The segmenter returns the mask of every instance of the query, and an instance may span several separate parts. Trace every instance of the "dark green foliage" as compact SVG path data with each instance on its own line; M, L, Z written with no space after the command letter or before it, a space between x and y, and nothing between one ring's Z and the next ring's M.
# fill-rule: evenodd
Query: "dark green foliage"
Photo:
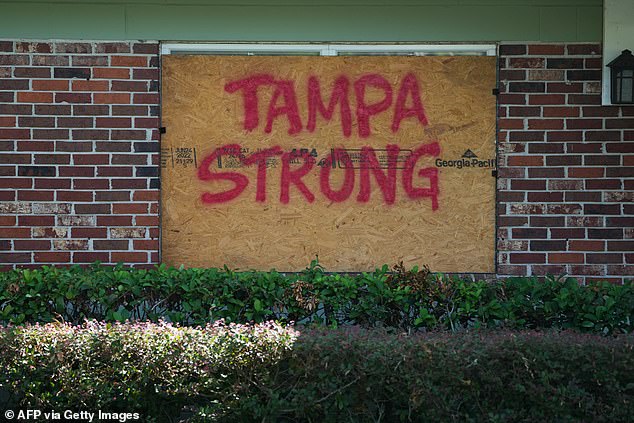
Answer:
M610 337L566 331L466 331L459 334L448 332L406 335L380 329L283 327L273 323L254 325L225 325L221 323L204 327L177 327L164 323L86 324L80 327L57 323L0 329L0 409L78 409L138 413L145 422L327 422L630 422L634 412L634 339L631 334Z
M151 270L135 270L121 266L109 267L95 265L88 269L44 267L38 270L14 270L0 274L0 322L12 323L64 321L78 324L87 318L110 322L130 320L139 321L157 321L161 319L188 325L203 324L223 318L228 322L261 322L266 320L335 326L356 324L365 327L390 327L407 332L443 328L455 331L483 327L530 328L572 328L582 331L608 334L631 332L634 324L634 283L630 282L620 286L604 283L581 287L573 278L515 278L492 282L463 280L432 273L427 268L406 270L400 265L391 270L386 265L374 272L351 275L326 273L316 261L305 272L287 275L276 272L235 271L228 269L178 269L161 266Z

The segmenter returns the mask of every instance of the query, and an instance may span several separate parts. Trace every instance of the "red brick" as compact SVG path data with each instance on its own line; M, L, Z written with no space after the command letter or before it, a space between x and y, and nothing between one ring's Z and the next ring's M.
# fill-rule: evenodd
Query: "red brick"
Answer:
M565 225L565 218L562 216L530 216L530 227L556 227Z
M601 153L603 149L603 144L599 143L567 143L566 148L568 153Z
M600 55L602 51L600 44L567 44L567 50L569 55Z
M563 192L527 192L527 202L536 202L540 203L545 202L563 202Z
M93 127L93 117L58 117L57 120L57 126L64 128L88 128Z
M147 92L149 88L149 85L147 81L112 81L112 85L111 90L114 91L119 91L140 92Z
M546 239L548 234L546 229L540 228L534 228L528 227L530 228L513 228L511 232L513 239Z
M71 238L107 238L107 228L82 227L71 227Z
M71 179L61 178L35 178L34 183L35 181L34 188L39 189L48 189L52 190L59 189L70 189L71 183Z
M580 131L547 131L547 141L583 141L583 133Z
M585 181L585 188L589 190L617 189L621 189L622 185L621 180L615 179L591 179Z
M73 140L105 140L109 139L110 135L108 130L87 129L85 130L75 130L75 128L72 132Z
M570 94L568 97L568 104L573 105L573 104L586 105L588 104L593 105L601 105L601 95L576 95Z
M601 129L603 124L603 120L599 119L566 119L566 129Z
M512 104L525 105L526 103L526 95L524 94L500 94L498 97L499 104Z
M92 190L97 189L109 189L109 180L105 179L73 179L73 189L85 190L88 189Z
M104 165L109 163L109 155L105 154L73 154L73 160L74 164L79 165Z
M70 263L70 259L71 257L70 252L34 252L34 261L38 263Z
M607 242L608 246L607 251L618 251L629 252L634 251L634 240L611 240Z
M125 263L143 263L147 262L147 253L143 252L111 252L111 261L114 263L124 262Z
M605 247L605 242L596 240L597 241L579 240L571 240L569 246L569 251L604 251Z
M569 191L565 192L565 196L564 201L567 202L601 202L601 192L585 191L578 192L576 191Z
M160 247L160 242L157 240L140 240L137 239L133 240L133 248L136 250L154 250L158 251Z
M111 205L106 203L90 203L86 204L75 204L74 207L75 214L81 215L82 214L90 214L88 215L97 214L110 214Z
M11 127L15 127L16 125L16 117L14 116L0 116L0 127L5 127L3 128Z
M159 104L159 95L156 93L151 93L145 94L135 93L133 97L133 104Z
M111 66L116 67L146 67L148 64L148 57L144 56L111 56Z
M578 155L558 155L554 156L546 156L546 166L564 166L581 165L582 161L582 156Z
M96 79L130 79L130 69L120 68L100 68L96 67L98 68L93 68L93 77Z
M31 232L30 228L24 227L0 227L0 238L9 238L7 239L16 238L30 238Z
M18 193L18 201L54 201L54 191L49 190L43 191L45 190L29 190L25 191L21 189Z
M529 180L515 179L511 181L511 190L518 190L525 191L529 190L533 191L537 190L540 191L546 189L546 180L527 179Z
M50 250L51 246L51 242L48 240L15 240L13 244L15 250L28 250L26 251L33 250Z
M534 45L528 45L528 55L564 55L564 45L550 44L536 44Z
M128 166L102 166L97 168L97 174L101 177L132 177L133 173L133 169Z
M584 89L584 84L577 82L574 83L570 82L548 82L546 91L549 93L583 93Z
M91 103L91 94L85 93L55 93L55 101L59 103L63 102L72 103Z
M567 242L564 240L542 240L536 241L532 240L534 241L530 241L530 251L565 251Z
M544 156L509 156L507 159L507 165L510 166L543 166L544 160Z
M546 262L546 254L536 253L512 253L508 256L510 256L510 264L542 264Z
M113 214L148 214L148 203L117 203L113 205Z
M501 129L524 129L524 120L522 119L499 119L498 123L498 127Z
M158 201L160 198L160 191L158 190L153 190L151 191L135 191L133 195L133 200L136 201Z
M94 93L94 104L130 104L130 93Z
M561 107L543 107L543 113L544 117L578 117L580 112L580 107Z
M50 79L46 80L32 80L32 89L38 91L67 91L69 88L69 84L67 80L53 80Z
M135 220L137 226L158 226L160 222L159 220L159 216L158 215L154 215L152 216L137 216ZM150 213L155 213L155 211L150 209Z
M138 54L150 54L157 55L158 53L158 44L156 43L136 43L134 44L133 45L133 53Z
M613 253L588 253L586 256L586 262L589 264L608 264L623 263L623 254Z
M92 263L96 261L109 262L109 253L105 252L85 252L77 251L72 253L72 258L73 262L78 263Z
M55 222L55 216L28 215L20 215L18 218L19 226L54 226Z
M15 226L16 224L16 216L6 216L0 215L0 226Z
M159 127L160 125L159 119L155 117L151 118L135 118L134 121L134 128L140 128L155 129Z
M53 103L53 93L47 92L17 92L17 101L25 103Z
M125 118L103 117L97 117L96 120L96 126L103 128L130 128L132 124L131 118ZM145 140L145 137L141 138ZM116 137L112 139L117 139Z
M528 143L528 152L532 154L540 153L561 154L565 152L563 143ZM528 169L531 170L536 170L534 169ZM558 177L557 175L553 177Z
M35 164L70 164L70 155L66 154L36 154L35 157Z
M564 95L554 94L530 94L529 97L529 105L553 105L562 104L562 105L566 103Z
M509 58L509 68L544 68L545 64L545 60L542 58Z
M97 226L132 226L132 216L113 216L107 215L109 216L97 216Z
M159 80L159 70L151 68L139 68L137 69L133 69L133 79L140 80Z
M528 129L534 130L535 129L539 130L540 129L563 129L564 125L564 119L530 119L528 122Z
M14 139L12 140L21 139L29 139L31 134L29 129L4 129L0 128L0 139Z
M93 200L93 192L71 191L65 191L58 190L56 193L56 201L78 201L85 202Z
M73 80L72 87L73 91L108 91L109 87L109 82L100 80Z
M581 228L550 228L550 239L580 239L585 238L585 229Z
M130 202L130 195L131 195L130 191L95 191L95 201L105 201L110 202L121 201Z
M112 179L112 189L148 189L148 183L147 179L131 179L128 178L124 179Z
M548 262L557 264L562 263L568 263L579 264L584 263L584 254L578 253L548 253Z
M0 178L0 188L12 189L25 188L32 188L32 178Z
M119 240L101 239L93 241L93 246L95 250L104 250L108 251L115 250L129 250L129 240Z
M31 253L23 252L18 253L16 252L8 252L6 253L0 253L0 263L27 263L31 262Z

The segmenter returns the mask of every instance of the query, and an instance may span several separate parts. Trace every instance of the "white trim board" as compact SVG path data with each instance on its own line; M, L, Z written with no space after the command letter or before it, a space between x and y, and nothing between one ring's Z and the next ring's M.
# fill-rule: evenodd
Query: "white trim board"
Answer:
M413 55L417 56L432 55L477 55L496 56L497 46L493 44L289 44L243 43L161 43L161 54L165 55L178 54L211 54L226 55L230 54L243 55L286 55L301 54L329 56L346 55Z

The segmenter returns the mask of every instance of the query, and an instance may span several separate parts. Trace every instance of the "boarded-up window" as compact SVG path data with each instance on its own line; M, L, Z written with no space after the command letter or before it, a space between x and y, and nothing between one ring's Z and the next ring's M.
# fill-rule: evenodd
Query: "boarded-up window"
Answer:
M407 57L163 56L162 94L163 125L168 129L162 140L162 261L172 265L229 267L287 271L302 270L317 254L321 263L331 271L367 271L383 264L429 265L436 272L494 272L495 214L495 98L491 93L496 84L495 58L467 56Z

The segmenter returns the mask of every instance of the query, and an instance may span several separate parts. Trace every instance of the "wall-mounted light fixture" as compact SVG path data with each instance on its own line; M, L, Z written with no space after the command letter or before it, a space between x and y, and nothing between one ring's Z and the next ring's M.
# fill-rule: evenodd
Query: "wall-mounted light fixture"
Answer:
M616 58L607 65L610 69L611 93L611 104L634 104L634 57L631 51L626 49Z

